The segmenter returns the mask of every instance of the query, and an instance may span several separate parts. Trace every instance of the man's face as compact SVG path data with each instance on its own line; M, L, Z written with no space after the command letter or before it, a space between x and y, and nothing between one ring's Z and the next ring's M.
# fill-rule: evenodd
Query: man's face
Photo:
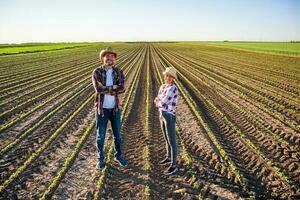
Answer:
M109 66L113 66L115 63L115 59L116 61L115 55L111 53L108 53L103 56L103 61L104 65Z
M170 84L174 81L174 77L171 76L167 74L164 76L164 79L166 84Z

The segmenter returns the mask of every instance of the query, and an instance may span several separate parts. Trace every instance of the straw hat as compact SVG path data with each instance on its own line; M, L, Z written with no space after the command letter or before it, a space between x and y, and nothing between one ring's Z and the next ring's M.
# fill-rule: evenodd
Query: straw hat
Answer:
M176 70L174 67L167 67L163 73L163 75L166 75L167 74L175 78L176 79L177 79Z
M102 60L102 59L106 54L110 53L114 54L115 57L117 57L117 53L110 47L106 47L108 48L101 50L101 51L99 55L100 59Z

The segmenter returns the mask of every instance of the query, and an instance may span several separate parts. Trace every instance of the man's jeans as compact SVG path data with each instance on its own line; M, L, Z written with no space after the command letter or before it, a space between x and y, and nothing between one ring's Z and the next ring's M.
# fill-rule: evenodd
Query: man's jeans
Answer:
M167 158L171 159L172 166L176 166L176 159L178 152L176 140L176 116L173 115L165 111L162 111L162 116L160 119L161 128L163 132L164 137L166 142Z
M113 115L113 109L107 109L103 108L103 110L104 116L99 115L97 112L95 113L96 117L96 119L97 135L96 142L98 153L98 157L99 161L104 161L105 157L104 149L104 145L106 133L107 125L108 121L111 121L111 125L113 133L114 139L115 152L115 157L119 158L120 157L122 156L121 148L121 144L122 140L121 139L120 126L121 120L120 118L121 112L120 110L115 113L115 115Z

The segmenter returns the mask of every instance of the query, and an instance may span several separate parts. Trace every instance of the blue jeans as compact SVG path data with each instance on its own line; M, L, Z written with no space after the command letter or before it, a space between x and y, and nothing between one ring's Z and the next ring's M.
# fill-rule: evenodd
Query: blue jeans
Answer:
M163 132L164 137L166 142L166 149L167 153L166 157L170 159L171 159L172 166L176 166L176 160L178 152L177 144L176 139L176 116L173 115L165 111L162 111L162 116L160 119L161 128Z
M107 109L103 108L103 110L104 116L99 115L97 112L95 113L96 117L96 124L97 132L96 143L98 154L98 160L100 161L104 161L105 157L104 146L105 139L107 126L108 120L109 122L110 120L114 138L115 156L116 157L118 158L122 156L121 147L121 142L122 142L120 130L121 122L121 112L120 110L113 114L113 109Z

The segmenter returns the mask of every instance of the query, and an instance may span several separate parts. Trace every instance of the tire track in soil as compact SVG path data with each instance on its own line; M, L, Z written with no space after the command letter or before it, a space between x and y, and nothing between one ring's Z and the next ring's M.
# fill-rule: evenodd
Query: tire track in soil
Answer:
M283 195L282 197L291 194L290 188L284 183L280 180L276 176L268 167L266 167L264 162L260 160L258 156L236 135L235 131L230 128L227 124L225 124L222 118L212 111L203 103L204 101L190 88L186 85L186 89L191 95L194 100L198 106L199 112L201 112L215 134L219 142L222 146L226 152L236 164L239 170L244 176L247 180L249 185L257 194L256 198L260 199L277 197Z
M208 123L215 134L218 140L223 147L226 152L236 164L239 170L244 176L248 181L248 183L258 196L255 198L262 198L260 199L279 197L284 198L293 195L294 193L290 187L276 176L266 164L251 150L241 139L234 130L231 129L228 125L224 123L222 118L219 116L206 105L201 97L186 83L185 88L191 95L198 107L199 111L205 118Z
M221 98L214 93L210 93L210 98L214 100L214 103L219 105L225 112L228 116L237 126L239 128L243 131L252 142L260 148L262 153L269 159L272 161L273 165L278 167L285 171L283 172L288 175L299 188L300 185L300 167L295 163L299 163L299 157L298 152L283 144L279 142L271 136L267 135L266 133L261 131L256 127L252 124L243 116L232 107L229 104L223 103Z
M231 120L233 120L242 131L246 132L251 141L260 145L264 154L275 163L279 167L284 170L286 169L290 170L284 172L289 175L295 183L296 185L300 185L297 181L299 178L299 167L294 163L297 163L297 153L286 146L282 145L271 136L266 135L259 131L252 125L238 112L228 104L223 101L215 92L211 91L208 87L201 83L193 77L191 77L191 80L199 90L211 99L214 103L216 105L220 108L225 111L225 113L229 116ZM273 159L273 157L277 157L279 160L279 162Z
M101 175L96 167L97 162L96 135L96 128L91 132L95 134L91 134L82 148L72 166L59 185L55 193L53 194L52 199L92 199L93 195L95 191L95 183ZM125 84L126 92L120 96L120 100L121 99L128 95L130 85L137 70L136 66L129 74ZM113 140L111 127L109 123L106 135L105 148L105 152L108 152L108 148Z
M96 128L94 128L92 132L94 134L90 134L86 142L80 151L76 159L62 181L60 183L58 187L53 195L50 199L92 199L95 188L95 182L98 180L101 173L98 173L98 169L96 169L97 159L97 151L95 143L96 139ZM110 126L108 126L107 135L105 143L105 151L107 152L110 145L110 141L112 141L112 134Z
M71 97L83 88L90 84L90 80L89 82L86 81L74 90L67 92L64 94L55 99L54 99L47 103L45 105L38 109L33 113L20 120L20 121L10 127L2 133L0 135L0 148L3 148L8 144L14 141L14 139L19 137L21 135L27 130L31 127L37 122L52 111L54 110Z
M60 169L66 158L75 146L77 142L85 128L90 122L94 115L93 110L93 102L91 101L86 105L64 129L62 132L51 144L35 161L35 162L26 169L25 170L18 179L15 180L6 188L4 196L5 196L9 199L14 198L22 199L26 198L35 199L39 198L39 196L46 188L49 182L59 169Z
M177 118L179 130L178 134L180 135L188 153L192 160L191 167L195 173L197 178L200 180L202 185L206 186L205 189L209 198L213 199L217 197L223 198L236 199L243 199L249 196L243 189L238 182L235 182L235 177L230 168L227 164L217 152L219 151L215 147L211 145L211 142L204 129L200 126L190 110L188 106L183 100L179 100L178 118Z
M46 139L50 137L53 132L66 120L70 113L71 113L79 107L81 103L85 100L87 96L91 96L92 92L92 88L90 88L81 94L81 95L70 102L63 108L61 109L53 116L34 131L28 136L23 139L19 144L4 155L1 155L0 160L0 164L1 182L7 178L8 178L11 173L16 170L18 166L22 164L25 159L43 144Z
M128 162L128 166L125 168L121 167L118 163L114 161L107 163L108 167L107 176L104 182L104 185L99 196L108 199L145 199L145 182L146 170L144 169L145 159L143 151L146 144L146 138L144 132L145 104L146 92L146 88L145 84L146 76L145 60L142 61L142 67L134 95L134 98L132 98L128 108L129 113L125 118L121 128L123 147L123 153Z

